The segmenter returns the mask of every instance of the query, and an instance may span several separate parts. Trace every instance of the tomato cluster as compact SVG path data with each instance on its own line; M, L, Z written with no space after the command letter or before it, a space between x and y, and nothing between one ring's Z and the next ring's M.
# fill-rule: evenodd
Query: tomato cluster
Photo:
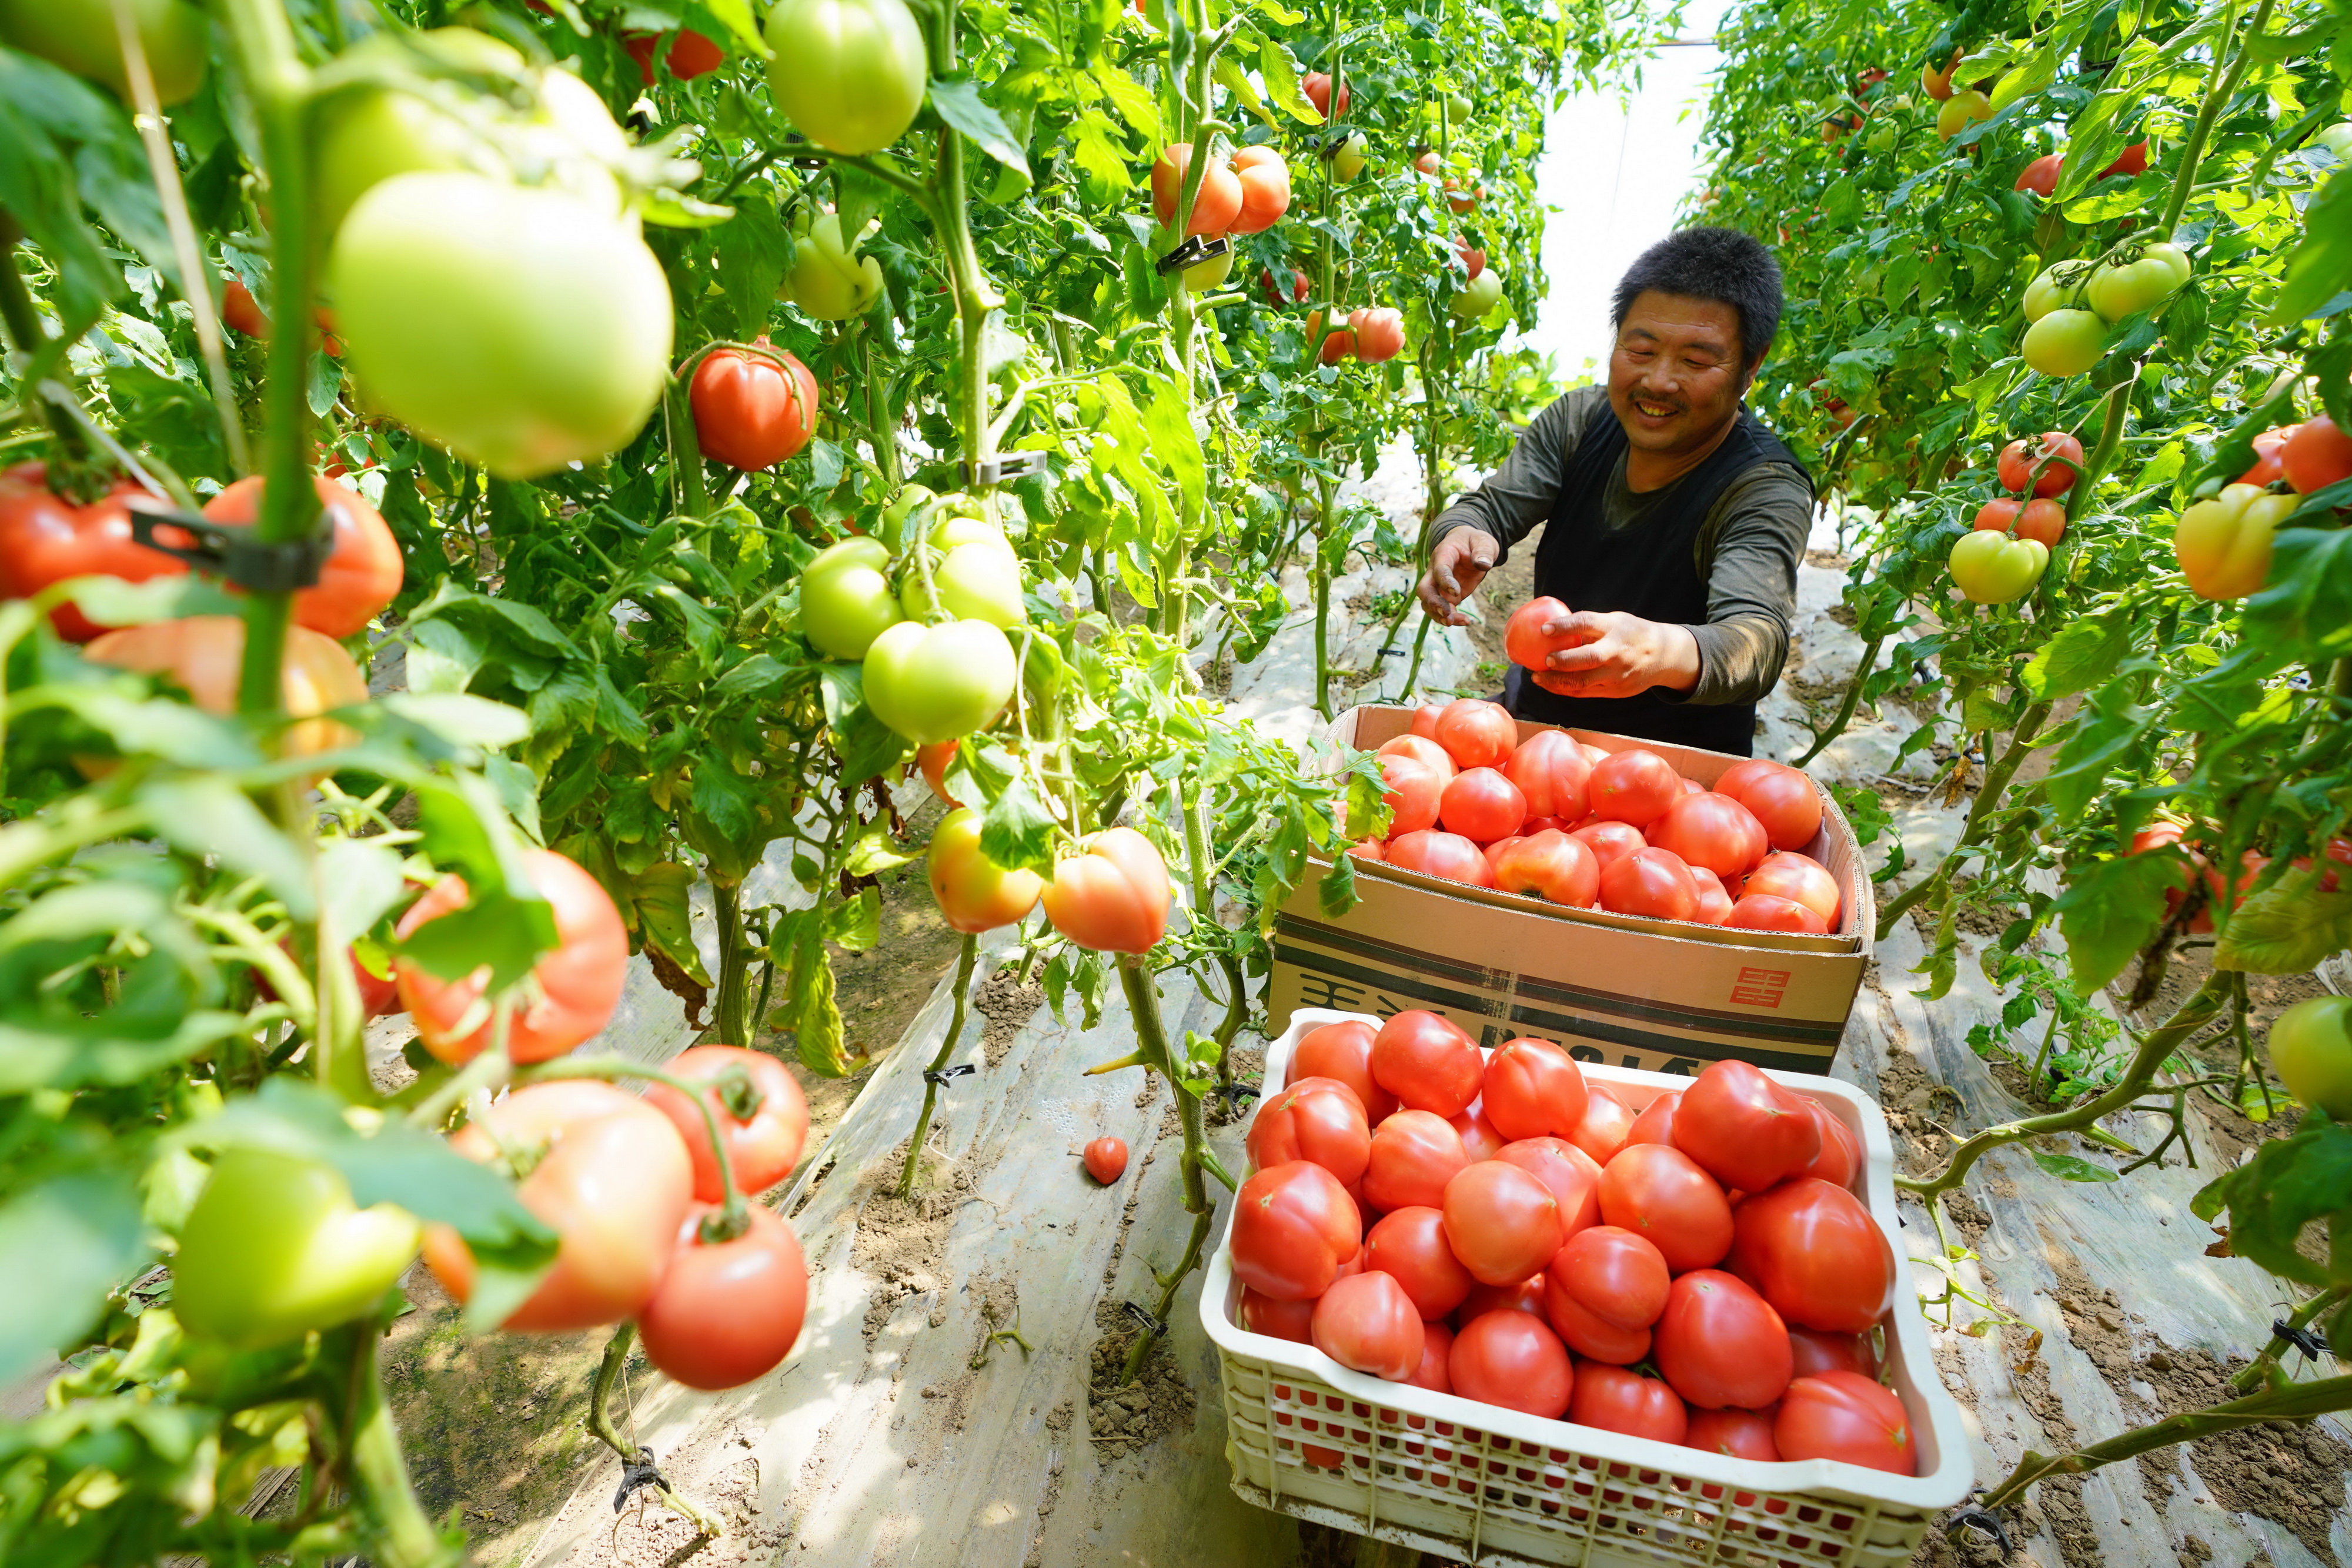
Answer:
M1325 1025L1300 1037L1286 1089L1262 1104L1247 1135L1253 1173L1237 1197L1231 1244L1243 1327L1313 1346L1351 1370L1549 1418L1771 1461L1826 1458L1909 1475L1916 1461L1901 1401L1877 1382L1873 1340L1894 1300L1897 1265L1890 1240L1853 1192L1864 1167L1858 1137L1832 1111L1742 1061L1716 1062L1684 1090L1641 1104L1586 1080L1570 1054L1547 1040L1516 1039L1487 1053L1443 1017L1419 1010Z
M1418 710L1412 730L1378 748L1391 820L1385 839L1359 841L1350 853L1423 873L1575 907L1735 928L1824 934L1839 928L1844 904L1836 877L1810 851L1820 835L1823 807L1815 784L1801 771L1764 758L1736 763L1708 789L1683 776L1659 753L1634 745L1612 752L1558 729L1538 730L1520 742L1517 723L1497 703L1462 699ZM1518 663L1547 653L1536 631L1559 601L1539 600L1513 617L1508 651Z

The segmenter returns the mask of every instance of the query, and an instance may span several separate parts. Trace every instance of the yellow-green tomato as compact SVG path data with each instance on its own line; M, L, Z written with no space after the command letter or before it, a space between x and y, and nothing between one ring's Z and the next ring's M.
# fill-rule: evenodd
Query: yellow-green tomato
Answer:
M1362 174L1367 162L1365 140L1360 132L1350 132L1333 154L1330 161L1334 176L1339 183L1351 183Z
M796 128L818 144L840 153L861 154L881 151L895 142L912 124L927 93L928 53L921 28L904 0L782 0L768 14L764 37L773 52L768 71L773 98Z
M109 87L127 103L132 98L114 19L113 0L0 0L0 41ZM205 73L208 39L203 9L184 0L129 0L128 6L161 105L170 106L192 97L202 86Z
M2061 261L2042 270L2027 287L2022 300L2022 309L2029 322L2037 322L2056 309L2083 308L2083 286L2090 271L2088 264L2079 260Z
M927 486L911 483L903 486L898 495L883 509L880 519L880 538L894 552L904 546L909 521L924 505L936 499L936 494Z
M2352 161L2352 121L2338 121L2321 130L2313 139L2315 143L2326 149L2339 160Z
M180 1231L180 1248L173 1262L174 1312L186 1329L241 1348L260 1348L348 1321L374 1306L418 1253L422 1227L409 1212L384 1202L359 1210L342 1176L323 1164L277 1153L240 1148L226 1151L215 1159L210 1177Z
M1235 253L1230 247L1222 254L1183 268L1182 274L1186 289L1194 294L1206 293L1223 285L1231 275Z
M845 320L863 314L881 294L885 281L877 260L858 255L845 242L837 214L827 213L813 220L805 235L795 241L795 259L786 279L793 298L814 319L833 321Z
M316 111L314 196L322 235L331 237L359 197L379 182L404 172L475 169L490 152L473 129L424 99L387 87L352 89L326 98ZM527 62L508 45L469 27L449 26L397 37L388 31L373 35L349 50L348 59L404 63L412 49L421 49L457 69L481 74L520 75Z
M1025 870L1006 870L987 858L980 848L982 815L971 808L951 810L936 828L926 858L930 886L945 922L956 931L975 935L1017 922L1034 908L1045 884L1040 874Z
M2051 309L2028 328L2021 347L2022 357L2031 368L2051 377L2063 378L2084 373L2096 364L2105 351L2106 324L2096 313L2086 309L2066 308Z
M1969 125L1990 120L1993 112L1990 99L1981 90L1970 89L1956 93L1941 106L1937 118L1937 131L1940 138L1948 141Z
M2087 303L2102 319L2111 323L2138 312L2153 309L2174 297L2186 285L2191 271L2189 256L2177 245L2162 242L2148 246L2135 259L2102 265L2091 275L2084 291Z
M2181 514L2175 534L2175 556L2193 591L2202 598L2218 601L2239 600L2261 589L2268 576L2276 528L2296 510L2302 498L2294 495L2274 495L2253 484L2235 484L2225 487L2217 496L2192 505Z
M2352 1120L2352 998L2331 996L2305 999L2286 1009L2270 1025L2266 1044L2272 1064L2284 1086L2299 1101L2337 1121Z
M1011 644L1001 628L982 621L963 620L931 625L904 621L882 632L868 648L864 662L864 691L868 706L891 730L920 745L961 737L989 724L1013 696L1016 665Z
M879 539L862 536L847 538L819 553L803 571L801 582L802 629L811 643L828 657L842 660L863 659L878 635L902 621L898 601L891 592L886 571L891 552Z
M1982 604L2006 603L2030 591L2040 580L2049 562L2049 550L2041 541L1988 530L1972 530L1957 540L1948 560L1955 584L1969 601Z
M1464 319L1479 319L1488 314L1500 300L1504 289L1498 275L1492 267L1486 267L1457 291L1450 304L1451 313Z
M930 593L926 593L922 574L910 565L901 575L900 602L909 619L929 619L936 611L954 618L982 621L999 627L1009 627L1026 621L1018 559L1000 539L997 543L973 542L956 545L933 562L930 570Z

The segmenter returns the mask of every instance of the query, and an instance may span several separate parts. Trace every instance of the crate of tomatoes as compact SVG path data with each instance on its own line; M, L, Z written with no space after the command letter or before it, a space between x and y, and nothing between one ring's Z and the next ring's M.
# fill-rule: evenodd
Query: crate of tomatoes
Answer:
M1552 1040L1581 1061L1683 1073L1727 1056L1785 1071L1824 1072L1840 1041L1870 953L1874 914L1860 847L1834 800L1806 774L1781 763L1518 721L1493 702L1467 699L1417 709L1364 706L1341 716L1328 732L1338 758L1373 751L1386 785L1389 827L1351 848L1355 904L1336 916L1325 909L1321 873L1310 873L1276 917L1269 1009L1276 1029L1298 1008L1438 1012L1490 1045L1527 1035Z
M1973 1479L1958 1409L1939 1382L1897 1238L1890 1141L1875 1103L1845 1083L1720 1061L1690 1078L1578 1062L1552 1041L1520 1038L1486 1051L1442 1017L1412 1009L1387 1019L1310 1009L1267 1051L1265 1094L1247 1135L1251 1166L1206 1279L1201 1312L1221 1363L1234 1491L1256 1504L1486 1567L1626 1563L1878 1568L1907 1563L1937 1512L1965 1499Z

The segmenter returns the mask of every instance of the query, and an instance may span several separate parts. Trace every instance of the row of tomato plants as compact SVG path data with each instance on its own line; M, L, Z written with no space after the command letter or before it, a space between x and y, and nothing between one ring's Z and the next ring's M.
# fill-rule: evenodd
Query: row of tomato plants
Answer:
M1736 14L1706 135L1716 171L1697 205L1715 219L1777 232L1791 308L1756 395L1853 508L1849 608L1861 665L1810 748L1818 755L1869 705L1899 705L1919 718L1898 754L1938 756L1937 795L1968 807L1957 838L1917 864L1876 794L1844 791L1855 819L1884 848L1880 937L1916 921L1928 998L1955 984L1966 921L1994 922L1979 960L2001 1005L1970 1043L2017 1064L2045 1110L1966 1135L1937 1167L1899 1183L1930 1207L1948 1265L1950 1306L1968 1296L1941 1202L1990 1151L2021 1144L2052 1175L2107 1182L2179 1150L2195 1095L2265 1124L2257 1151L2200 1194L2199 1215L2222 1222L2222 1252L2252 1260L2305 1293L2218 1407L2056 1456L2031 1455L1988 1501L2011 1504L2034 1481L2232 1427L2346 1408L2352 1378L2286 1375L2294 1353L2352 1347L2344 1159L2352 1152L2352 1045L2343 998L2318 998L2257 1027L2246 977L2305 972L2352 944L2352 894L2337 885L2352 800L2347 456L2347 212L2340 18L2294 1L2047 8L1773 0ZM2165 1136L2143 1150L2107 1125L2129 1110L2160 1113ZM2141 1019L2179 963L2201 969L2152 1024ZM2120 1167L2068 1154L2051 1140L2075 1134L2116 1152ZM1980 1297L1969 1324L1979 1333L2008 1315Z

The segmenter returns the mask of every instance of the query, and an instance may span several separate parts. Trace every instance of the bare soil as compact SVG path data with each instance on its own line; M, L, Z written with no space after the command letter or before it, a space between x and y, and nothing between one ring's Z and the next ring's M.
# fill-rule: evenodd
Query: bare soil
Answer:
M1104 1459L1116 1458L1140 1448L1192 1421L1197 1400L1176 1365L1164 1336L1152 1347L1135 1383L1122 1386L1118 1381L1129 1351L1141 1328L1118 1303L1108 1301L1097 1304L1096 1322L1102 1333L1092 1347L1088 1397L1089 1434Z

